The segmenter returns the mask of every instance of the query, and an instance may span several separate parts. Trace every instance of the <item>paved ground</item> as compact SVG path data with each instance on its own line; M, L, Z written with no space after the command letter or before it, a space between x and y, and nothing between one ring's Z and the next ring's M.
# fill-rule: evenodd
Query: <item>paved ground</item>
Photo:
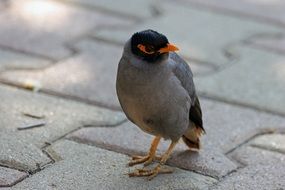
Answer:
M262 0L179 0L175 1L151 0L114 1L110 0L1 0L0 5L0 113L0 189L111 189L217 189L228 190L235 189L284 190L285 184L285 15L285 3L281 0L266 1ZM207 135L203 137L203 148L200 153L187 151L187 147L180 142L167 164L176 169L173 174L161 175L149 182L142 178L128 178L125 174L134 169L126 166L131 154L146 154L152 137L142 132L126 119L119 106L115 92L115 80L117 64L122 52L122 44L133 32L148 28L153 28L166 34L170 41L178 45L181 49L180 53L189 63L195 75L195 80L201 103ZM162 142L158 151L163 153L169 142Z

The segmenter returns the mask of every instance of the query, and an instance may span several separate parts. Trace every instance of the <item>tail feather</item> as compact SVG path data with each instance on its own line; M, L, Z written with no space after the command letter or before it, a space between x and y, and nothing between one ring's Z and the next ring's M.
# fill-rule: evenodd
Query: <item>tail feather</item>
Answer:
M189 148L189 149L194 150L199 150L201 147L200 138L204 132L203 128L202 128L195 126L196 127L191 127L182 137L182 138L184 142Z

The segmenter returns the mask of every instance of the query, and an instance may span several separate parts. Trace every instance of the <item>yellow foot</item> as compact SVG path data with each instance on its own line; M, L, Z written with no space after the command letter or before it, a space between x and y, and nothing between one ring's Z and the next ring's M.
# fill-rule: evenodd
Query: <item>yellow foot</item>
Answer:
M138 177L149 176L148 179L148 180L152 180L155 177L160 173L172 173L173 171L173 169L171 168L161 168L161 165L160 164L155 167L156 168L150 169L146 169L144 168L140 169L136 169L134 172L130 173L129 172L129 177Z
M132 161L130 161L128 165L131 166L139 164L144 163L144 166L150 165L154 160L159 160L162 158L158 156L152 157L149 155L146 156L132 156Z

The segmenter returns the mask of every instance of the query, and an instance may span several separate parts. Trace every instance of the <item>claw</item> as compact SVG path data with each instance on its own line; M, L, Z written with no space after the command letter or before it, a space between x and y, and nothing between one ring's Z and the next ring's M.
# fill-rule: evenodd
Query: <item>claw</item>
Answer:
M131 166L143 163L149 160L152 160L149 155L145 156L134 156L132 157L132 161L130 161L128 165Z
M159 161L161 160L161 156L155 156L154 158L150 158L144 162L144 166L147 166L151 164L154 160Z
M134 172L130 173L129 172L129 177L140 177L149 176L148 179L148 180L152 180L155 177L160 173L172 173L173 171L173 169L169 168L161 168L161 165L160 164L155 167L156 168L150 169L144 169L146 168L136 169Z
M132 160L135 160L143 158L145 156L133 155L132 158Z
M144 166L148 166L149 165L155 160L159 161L161 160L161 156L158 156L152 157L149 155L145 156L141 156L135 155L136 156L132 156L132 161L130 161L128 165L131 166L133 166L139 164L144 163Z

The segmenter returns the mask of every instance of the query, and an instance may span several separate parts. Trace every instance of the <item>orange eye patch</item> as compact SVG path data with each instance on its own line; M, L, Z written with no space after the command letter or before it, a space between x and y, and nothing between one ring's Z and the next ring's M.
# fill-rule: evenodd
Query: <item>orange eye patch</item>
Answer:
M147 54L152 54L156 52L149 50L151 51L146 50L146 47L144 45L140 44L137 46L142 52L143 52Z

